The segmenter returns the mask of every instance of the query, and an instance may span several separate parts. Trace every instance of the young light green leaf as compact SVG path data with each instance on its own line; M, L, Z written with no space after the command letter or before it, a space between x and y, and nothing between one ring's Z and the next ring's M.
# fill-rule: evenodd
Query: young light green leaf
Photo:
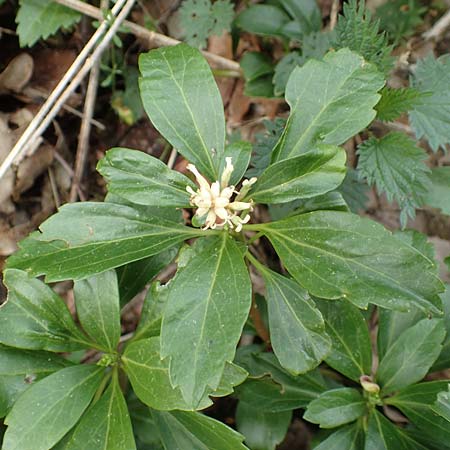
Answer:
M435 60L434 55L430 55L425 58L418 61L412 78L411 85L421 93L429 95L423 96L422 101L409 113L410 123L415 132L418 139L425 137L434 151L437 151L440 147L445 148L446 144L450 143L450 92L447 88L450 81L450 59L447 54Z
M403 88L395 89L386 86L380 91L381 99L375 108L377 112L377 119L383 121L392 121L396 119L404 113L412 109L421 102L423 95L415 89L411 88Z
M446 333L443 321L442 319L430 319L426 318L421 320L413 326L404 331L396 341L387 351L379 365L377 373L377 380L382 387L383 393L388 393L403 388L420 380L424 377L441 352L442 344Z
M236 18L234 23L240 28L248 32L265 36L283 36L283 26L290 21L288 14L282 9L275 5L258 4L252 5L242 11Z
M224 151L225 135L225 123L223 107L221 97L211 71L205 59L199 51L184 44L180 44L175 46L156 49L140 56L139 65L142 76L140 83L141 95L145 110L156 128L184 157L197 166L198 170L211 181L218 180L218 162L222 157Z
M117 374L115 374L110 385L100 399L89 408L83 416L71 435L67 442L64 443L61 450L77 450L94 449L117 450L135 450L136 448L132 427L127 405L121 390L118 379Z
M343 49L336 52L329 52L322 61L310 60L303 66L295 69L289 79L286 89L286 99L291 109L289 118L283 134L276 147L272 158L274 162L290 158L306 152L316 147L319 143L335 145L340 145L364 128L375 118L375 112L374 108L380 97L378 90L384 86L383 75L372 65L365 62L363 58L347 49Z
M368 429L366 432L366 440L364 450L428 450L428 449L401 430L401 429L393 424L374 408L369 419Z
M97 169L108 182L108 191L124 198L133 203L151 206L174 207L190 207L189 196L186 187L196 188L196 186L189 178L178 172L170 169L158 159L143 152L124 148L113 148L107 152L103 159L97 164Z
M120 317L119 294L116 271L110 270L84 280L77 280L74 284L74 291L77 313L80 322L84 330L90 337L95 342L105 351L112 353L116 351L119 341L121 332Z
M152 410L151 414L158 427L161 439L165 450L185 449L208 450L246 450L247 448L242 444L243 436L222 423L215 420L200 413L194 412L175 411L165 412Z
M324 194L337 188L342 182L345 176L346 170L345 166L346 156L345 150L337 146L325 145L318 145L317 147L301 155L272 164L264 171L252 188L250 195L254 201L264 203L282 203L291 201L301 198L308 198Z
M170 376L173 387L179 386L187 403L195 409L206 390L215 390L218 386L226 362L233 360L236 346L247 318L251 302L251 285L247 269L240 249L228 233L222 233L221 236L215 237L193 257L170 284L167 304L163 317L161 335L161 358L170 357Z
M20 0L20 7L17 14L16 21L18 23L17 32L21 47L32 46L41 38L46 38L55 33L61 28L67 28L78 22L82 16L79 12L65 6L58 4L51 0Z
M162 252L185 240L199 235L201 231L183 226L174 222L145 214L138 209L107 203L84 202L65 205L57 213L42 224L40 228L43 233L34 233L21 243L21 250L8 259L8 266L28 271L33 276L46 274L46 281L56 281L68 279L82 279L97 273Z
M318 424L322 428L334 428L353 421L362 416L366 411L366 402L358 390L351 388L340 388L325 392L309 404L303 417L307 421Z
M272 412L263 411L259 408L255 408L241 401L240 400L236 412L236 423L238 431L245 436L245 442L251 449L266 450L275 450L275 448L284 438L287 432L292 416L292 411Z
M69 311L61 298L52 291L52 289L37 279L30 278L25 272L13 269L5 270L4 282L8 289L8 300L0 307L0 342L9 346L35 350L47 350L55 352L71 351L92 346L89 341L76 326Z
M363 316L357 307L344 300L338 302L315 299L316 303L322 314L326 325L326 332L331 337L332 347L330 352L326 359L327 364L354 381L359 382L360 376L371 374L372 359L371 342L367 324Z
M360 450L364 448L364 433L362 427L357 424L352 424L341 428L332 434L318 445L314 450Z
M252 152L252 147L250 143L245 141L235 141L237 142L230 143L225 149L222 161L221 161L219 169L219 173L222 173L226 166L226 158L229 157L232 159L232 164L234 169L231 175L229 185L237 185L244 175L248 167L250 160Z
M52 447L73 427L89 404L100 384L103 376L103 368L90 365L79 365L63 369L49 376L35 384L20 397L4 421L8 426L4 439L2 450L47 450Z
M417 147L415 141L403 133L399 132L392 132L379 139L372 137L358 147L358 170L361 176L365 178L369 185L376 185L378 193L386 193L389 202L396 201L402 210L400 217L402 225L406 225L408 216L414 218L416 209L424 203L424 197L428 191L430 183L428 176L430 171L425 162L427 155L421 148Z
M431 186L425 198L425 204L435 208L439 208L443 214L450 215L450 166L442 166L444 167L433 168L431 174Z
M450 422L450 384L447 385L447 391L443 391L438 393L436 401L433 407L433 410L449 422Z
M423 310L439 314L441 310L433 304L435 297L444 287L434 272L435 263L415 249L395 238L379 224L352 214L336 211L317 211L305 214L293 216L280 221L261 225L250 225L245 228L262 230L271 242L287 269L296 280L313 295L330 299L345 298L359 307L365 309L369 302L392 309L407 310L414 306Z
M313 301L309 298L308 293L292 280L269 270L261 270L266 285L270 333L273 349L281 365L294 374L305 373L317 366L329 352L331 347L331 342L325 331L325 326L322 316Z

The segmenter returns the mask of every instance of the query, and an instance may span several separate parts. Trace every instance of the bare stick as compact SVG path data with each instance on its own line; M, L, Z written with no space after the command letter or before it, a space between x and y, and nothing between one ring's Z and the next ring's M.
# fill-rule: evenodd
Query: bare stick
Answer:
M180 41L159 33L147 29L133 22L125 20L124 24L135 36L147 41L150 44L154 46L171 46L179 44ZM79 0L55 0L55 2L63 5L96 19L102 19L103 15L100 9ZM241 73L240 65L236 62L203 50L204 56L212 63L218 67Z
M337 22L337 18L339 10L340 1L338 0L333 0L333 1L330 14L330 18L329 29L330 31L334 30L335 27Z
M450 26L450 9L433 25L433 27L422 34L422 37L426 40L436 39L440 37Z
M113 15L119 14L108 32L109 23L105 21L101 24L48 98L6 158L0 167L0 180L17 157L24 152L28 143L34 137L39 137L65 102L81 81L88 71L94 62L92 58L98 57L113 36L133 5L134 0L118 0L112 10ZM105 38L89 59L89 55L103 36L105 34ZM74 80L78 80L76 84L72 82L66 90L65 89L70 80ZM84 75L80 78L79 76L80 72ZM97 52L100 47L101 51Z
M177 156L177 150L174 148L173 148L169 157L169 159L167 165L170 169L172 169L175 163Z

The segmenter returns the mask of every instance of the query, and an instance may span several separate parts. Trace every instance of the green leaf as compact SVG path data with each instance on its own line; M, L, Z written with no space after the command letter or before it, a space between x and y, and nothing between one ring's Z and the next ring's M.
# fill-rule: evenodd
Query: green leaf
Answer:
M134 395L130 395L127 399L127 403L132 421L133 431L136 439L136 443L139 450L163 450L163 447L159 437L159 433L157 427L150 414L149 408L137 399Z
M364 436L362 428L357 424L352 424L341 428L335 432L329 435L329 437L320 443L314 450L360 450L364 448Z
M282 442L287 432L292 416L292 411L284 411L275 413L263 411L261 409L252 407L241 401L238 405L236 413L236 423L238 431L245 436L245 443L253 450L275 450L276 445Z
M444 323L446 330L446 338L443 343L443 347L441 353L438 358L435 362L432 367L431 371L444 370L450 368L450 286L446 284L446 289L445 293L440 296L442 301L444 313Z
M371 342L367 324L361 312L354 306L347 301L343 300L338 302L315 299L316 303L322 314L326 325L326 332L330 336L332 344L331 351L326 359L327 364L354 381L359 382L360 376L371 374L372 360L372 355Z
M68 7L58 4L51 0L20 0L20 7L15 21L18 23L17 31L21 47L32 46L41 38L45 39L51 35L55 34L60 28L68 28L78 22L82 17L80 13Z
M172 47L165 47L153 50L139 56L139 65L142 76L140 83L141 95L145 109L152 123L158 130L184 157L197 166L198 170L211 181L218 180L218 162L224 153L225 133L225 122L222 102L220 94L208 64L199 51L184 44L180 44Z
M408 216L414 218L416 209L423 204L425 195L429 188L429 180L428 175L430 171L425 162L427 155L421 148L417 147L415 141L403 133L399 132L391 132L380 139L370 138L358 147L358 170L361 176L365 178L369 185L376 185L378 193L386 193L389 202L394 200L398 203L402 211L400 216L402 225L405 226Z
M322 21L321 12L316 0L280 0L280 3L283 7L290 15L294 19L296 23L295 25L300 29L299 32L303 35L308 35L321 29Z
M377 380L382 387L384 393L388 393L402 388L421 380L426 374L441 352L442 344L446 333L443 321L442 319L427 319L422 320L402 333L396 341L387 351L379 365L377 373Z
M91 346L91 344L77 328L68 309L61 298L57 295L47 286L39 280L30 278L26 273L19 270L10 269L5 271L4 282L8 289L8 300L0 309L0 342L9 346L35 350L47 350L55 352L71 351Z
M84 330L90 337L95 342L106 352L115 353L121 334L119 295L116 271L110 270L84 280L79 280L74 283L74 291L77 313L80 322Z
M63 206L59 211L40 226L42 233L35 233L20 243L21 250L8 259L8 266L28 271L33 276L46 274L46 281L56 281L68 279L82 279L94 274L159 253L187 239L199 235L201 231L183 226L177 223L143 213L136 209L125 206L106 203L83 202Z
M251 156L252 151L252 147L250 143L245 141L235 141L237 142L230 143L225 149L223 160L222 160L220 165L219 172L222 173L226 166L226 162L225 158L229 157L231 158L234 169L231 175L229 185L237 185L244 175L248 167Z
M404 113L412 109L421 102L423 95L415 89L411 88L401 88L395 89L386 86L380 91L381 99L375 108L377 112L377 119L388 122L396 119Z
M306 62L306 58L302 55L296 51L292 51L283 56L280 61L276 64L274 72L273 80L274 88L274 94L277 96L281 96L285 91L288 80L291 74L295 68L302 65Z
M156 158L139 151L122 148L113 148L107 152L105 156L97 165L97 169L108 182L108 191L124 198L133 203L151 206L190 207L189 195L186 189L187 185L196 190L196 185L184 175L168 168L163 162Z
M366 210L366 205L368 201L368 197L369 187L357 174L356 170L349 168L348 167L346 176L338 190L341 194L348 206L351 212L356 213Z
M365 7L365 1L351 0L344 4L343 15L339 16L335 31L335 39L332 46L336 49L348 48L353 51L359 54L367 61L377 66L382 72L387 73L390 71L393 65L393 59L390 55L393 47L388 44L388 39L386 33L379 33L379 21L372 21L370 12Z
M248 32L265 36L283 36L283 26L289 22L290 20L289 16L280 8L274 5L260 4L255 4L243 10L235 19L235 24L240 28Z
M402 390L392 397L387 398L385 402L398 408L416 426L427 436L429 436L447 445L450 439L450 429L448 421L434 411L435 402L439 393L447 389L448 385L448 380L444 381L436 381L417 384Z
M325 392L309 404L303 417L307 421L318 424L322 428L334 428L353 421L362 416L366 411L366 402L358 390L351 388L340 388Z
M163 318L161 334L161 358L170 357L170 376L173 387L179 386L187 403L196 408L206 389L215 390L218 385L226 362L233 360L236 345L239 339L249 311L251 302L251 284L242 253L233 239L226 233L214 238L195 256L170 284L169 296Z
M415 249L395 238L379 224L352 214L336 211L318 211L305 214L293 216L281 221L259 225L250 225L245 228L262 230L271 242L287 269L296 280L313 295L323 298L334 299L345 298L361 308L366 308L370 302L390 309L408 310L413 307L439 314L440 310L433 304L436 294L443 290L442 284L434 272L435 263Z
M412 87L416 88L419 92L428 95L423 97L422 101L409 113L410 122L418 139L425 137L428 141L432 149L436 152L440 147L444 149L446 144L450 143L450 92L447 88L450 82L450 58L446 54L436 60L431 54L425 58L418 61L411 82Z
M450 422L450 383L447 387L447 391L443 391L438 393L436 401L433 407L433 410L449 422Z
M110 385L101 398L88 409L76 427L70 438L60 450L78 450L93 449L122 450L136 450L135 442L127 405L124 398L118 381L117 374L115 374Z
M261 270L266 285L270 333L273 349L282 366L294 374L305 373L317 366L329 352L331 347L331 342L325 331L325 325L321 314L306 292L295 282L274 272L267 270Z
M80 365L63 369L49 376L35 384L24 393L15 404L13 408L4 421L8 426L4 439L2 450L47 450L57 443L75 424L89 404L100 384L103 376L103 368L90 365Z
M314 148L320 143L334 145L340 145L367 126L376 117L374 107L381 96L376 92L384 86L384 80L382 74L372 65L365 62L363 58L347 49L343 49L336 52L329 52L322 61L310 60L303 66L295 69L289 79L286 89L286 99L291 109L289 118L283 134L278 143L272 161L284 160L308 151Z
M346 156L345 150L337 146L325 145L318 145L316 148L293 158L283 160L269 166L260 176L249 194L253 200L259 203L282 203L291 201L301 198L309 198L324 194L337 188L342 182L345 176L346 170L345 166Z
M246 52L240 62L241 67L246 81L245 86L244 94L248 96L259 97L273 97L273 92L272 79L274 68L271 59L266 55L260 52Z
M162 442L166 450L183 450L187 449L204 450L244 450L247 448L242 444L243 436L222 423L215 420L200 413L179 411L165 412L152 410L151 413L154 420L158 427Z
M372 414L370 415L364 450L427 450L424 446L420 444L397 427L376 410L373 410Z
M444 166L442 167L433 168L431 174L431 186L425 198L425 204L435 208L439 208L443 214L450 215L450 166Z

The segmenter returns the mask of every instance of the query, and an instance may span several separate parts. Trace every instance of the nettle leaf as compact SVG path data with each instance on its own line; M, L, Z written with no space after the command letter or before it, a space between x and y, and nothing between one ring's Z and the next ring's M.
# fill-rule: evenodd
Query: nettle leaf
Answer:
M428 175L430 171L424 162L427 158L426 154L421 148L417 147L415 141L403 133L399 132L392 132L379 139L372 137L358 147L358 169L360 176L365 177L369 185L376 185L378 193L386 193L389 202L396 201L402 210L400 218L402 224L406 225L407 217L415 217L415 209L423 204L425 196L429 188L429 180Z
M393 424L374 408L369 418L368 429L366 432L366 440L364 450L427 450L426 448Z
M162 323L161 338L161 358L170 357L170 376L173 387L179 386L187 403L196 408L206 389L216 390L224 369L225 362L233 360L236 345L239 339L251 305L251 283L241 250L227 232L220 235L215 237L195 255L170 284L169 295Z
M449 422L450 422L450 384L447 385L447 391L443 391L438 393L436 401L433 407L433 410Z
M252 407L241 401L240 401L237 407L236 414L236 424L238 431L245 436L245 442L251 449L266 450L275 450L276 446L283 441L288 429L292 416L292 411L284 411L275 413L263 411L261 409Z
M108 182L108 191L122 197L133 203L151 206L190 207L189 195L186 189L187 185L196 190L196 186L189 178L178 172L170 169L158 159L139 151L122 148L113 148L107 152L105 156L97 165L97 169Z
M406 415L411 422L420 429L422 433L447 445L450 439L450 429L448 421L434 411L435 402L439 393L447 390L448 386L448 380L444 381L437 381L422 383L405 388L392 397L387 398L385 402L398 408L402 413Z
M388 393L402 388L421 380L426 374L439 355L442 349L442 343L446 333L443 321L442 319L430 319L426 318L404 331L391 347L387 351L380 363L377 372L377 380L382 387L384 393Z
M422 101L409 113L410 123L418 139L425 137L428 141L431 147L435 152L440 148L445 149L445 145L450 143L450 93L447 88L450 82L450 59L448 55L444 55L437 59L430 55L425 58L418 61L410 84L421 93L429 95L423 96Z
M408 310L413 306L422 310L440 314L439 308L433 304L436 294L443 290L443 285L435 274L435 263L415 249L395 238L379 224L349 213L336 211L318 211L294 216L280 221L261 225L249 225L245 228L261 230L268 237L287 269L296 280L314 296L331 299L345 298L361 308L366 308L370 302L391 309Z
M103 349L108 352L115 353L121 334L119 294L116 271L110 270L84 280L79 280L74 283L74 291L77 313L80 322L84 330L90 337L95 342Z
M421 102L424 95L414 88L401 88L395 89L386 86L380 91L381 99L375 108L377 112L377 119L388 122L396 119L404 113L412 109Z
M363 316L357 307L344 300L338 302L315 299L317 305L323 316L326 326L326 332L330 336L332 344L331 350L326 359L327 364L354 381L359 382L360 376L371 374L372 360L372 353L370 336L367 324Z
M335 39L332 46L336 49L348 48L353 51L359 54L367 61L376 65L379 69L385 73L389 72L393 65L393 59L390 55L393 47L388 44L388 39L386 33L379 33L379 21L372 21L370 12L365 7L365 1L350 0L349 2L344 3L343 14L339 16L335 30Z
M46 38L55 33L61 28L67 28L79 22L82 16L79 12L65 6L58 4L51 0L20 0L20 7L17 14L16 21L18 24L17 31L21 47L32 46L41 38Z
M4 282L8 289L8 300L0 307L0 342L9 346L35 350L47 350L55 352L71 351L91 347L91 343L79 330L75 324L69 311L62 299L47 286L39 280L30 278L24 271L10 269L5 271Z
M325 331L325 324L319 311L306 292L295 282L283 276L268 270L261 270L266 285L270 333L273 349L282 366L295 374L307 372L317 366L329 352L331 347L331 342Z
M200 235L201 230L186 227L177 223L146 214L135 208L107 203L83 202L63 206L59 211L40 226L41 233L33 233L21 243L21 250L8 259L8 267L26 270L32 277L45 274L47 281L56 281L68 279L82 279L97 273L162 252L185 240Z
M295 157L280 161L271 165L261 174L249 195L257 203L282 203L291 201L301 198L309 198L324 194L337 188L342 182L345 176L346 170L345 166L346 158L345 150L337 146L325 145L318 145L316 148Z
M373 108L381 98L377 91L383 87L384 83L383 75L372 65L365 62L363 58L347 49L328 53L322 61L310 60L303 66L295 69L289 79L286 89L286 100L291 108L290 115L283 133L276 147L272 160L277 161L290 158L306 152L316 147L319 143L335 145L340 145L367 126L374 118L376 113Z
M365 414L366 410L366 401L358 390L351 388L340 388L325 392L309 404L303 417L307 421L318 424L322 428L334 428L353 421Z
M8 426L3 443L2 450L47 450L52 447L73 427L89 404L100 384L105 370L101 367L90 365L79 365L63 369L49 376L30 387L17 401L4 421Z
M68 440L62 446L61 450L83 450L88 448L92 448L114 450L135 450L136 448L132 427L127 405L118 380L117 373L115 373L108 388L103 394L100 399L89 408L83 416Z
M425 198L425 204L435 208L439 208L443 214L450 215L450 166L444 166L442 167L433 168L431 174L431 186Z
M254 4L243 10L235 19L234 23L240 28L248 32L265 36L283 36L283 26L290 21L289 15L282 9L277 6L268 4Z
M314 450L359 450L364 448L364 432L362 428L359 424L352 424L341 428L333 433L329 435L329 437L320 443L318 446L314 447Z
M159 434L165 450L183 449L214 450L246 450L247 448L242 444L243 436L220 422L197 412L191 412L177 411L165 412L152 410L151 414L158 428Z
M158 130L182 155L196 166L201 173L212 181L218 179L218 171L219 163L223 156L225 140L225 121L222 100L217 86L214 80L210 67L200 52L184 44L180 44L175 46L156 49L140 55L139 65L142 76L140 80L141 95L145 110L153 124Z

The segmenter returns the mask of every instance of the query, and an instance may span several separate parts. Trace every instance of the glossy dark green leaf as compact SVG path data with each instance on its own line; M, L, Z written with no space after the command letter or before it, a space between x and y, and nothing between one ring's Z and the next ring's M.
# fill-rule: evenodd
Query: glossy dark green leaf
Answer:
M94 341L103 349L108 352L115 352L120 338L121 331L120 316L119 294L116 271L110 270L84 280L77 280L74 284L74 291L77 313L80 322L84 330L90 337Z
M229 157L231 158L234 169L231 175L229 185L237 185L244 175L248 167L250 160L252 152L252 146L249 142L243 141L237 141L232 143L231 143L225 148L224 155L219 168L220 174L225 169L226 163L226 158Z
M447 392L448 386L448 380L445 381L436 381L417 384L403 389L394 396L386 399L386 403L394 406L407 416L410 421L424 433L441 442L447 445L450 440L450 427L448 421L434 410L435 403L440 392Z
M15 404L5 421L8 426L3 443L2 450L47 450L57 443L75 424L89 404L100 384L103 376L103 368L90 365L79 365L60 370L35 384L24 393Z
M329 352L331 347L331 342L325 331L325 325L321 314L307 293L296 282L269 270L261 270L266 285L270 334L272 347L281 365L294 374L305 373L317 366Z
M124 198L133 203L152 206L189 207L189 195L185 187L197 188L189 178L178 172L170 169L158 159L143 152L124 148L113 148L106 153L104 157L97 165L97 169L108 182L108 191Z
M62 448L64 450L79 450L94 449L117 450L135 450L136 448L134 437L127 405L122 393L117 376L115 374L110 385L99 400L90 407L83 416L69 439Z
M251 283L241 250L227 232L215 237L195 255L170 284L167 304L164 313L161 332L161 358L170 357L170 376L173 387L179 386L187 403L195 408L206 390L213 391L217 388L226 362L233 360L236 346L249 312L251 301Z
M200 413L180 411L165 412L152 410L151 413L154 420L158 427L162 443L163 443L165 450L185 450L189 449L202 450L244 450L247 448L242 444L243 436L222 423L215 420Z
M416 441L410 436L403 432L400 428L396 426L375 409L369 417L368 429L366 432L366 440L364 450L427 450L425 447Z
M379 364L376 377L378 382L381 386L384 393L388 393L402 388L421 380L426 374L441 352L442 344L446 333L443 321L442 319L429 319L427 318L422 320L402 333L392 346L388 350Z
M55 352L71 351L91 346L89 341L76 326L67 307L61 298L52 291L49 287L39 280L31 278L25 272L13 269L5 270L4 282L8 289L8 300L0 309L0 342L8 346L37 350L47 350Z
M253 450L275 450L276 445L280 443L284 438L287 432L292 416L292 411L272 412L263 411L259 408L255 408L243 402L239 402L236 412L236 423L238 431L245 436L245 443Z
M332 344L331 350L326 359L327 364L354 381L359 382L359 378L363 375L368 375L371 373L372 361L372 353L370 337L366 321L360 311L354 306L346 301L328 301L316 299L316 304L322 313L326 326L326 332L330 336Z
M25 270L33 276L46 274L46 281L56 281L68 279L82 279L115 267L157 254L187 239L199 235L201 231L183 226L177 223L144 214L137 209L109 203L84 202L65 205L57 213L42 224L40 228L43 233L34 233L20 244L21 250L8 259L8 266Z
M297 67L292 73L286 87L286 99L291 109L289 118L283 134L275 150L273 161L277 161L290 158L306 152L316 147L318 143L340 145L364 128L375 118L376 113L374 107L381 96L376 92L383 87L384 81L383 75L372 65L368 63L360 56L347 49L343 49L336 52L330 52L320 61L312 59L301 67Z
M366 401L358 390L351 388L341 388L332 390L323 393L309 404L303 417L307 421L318 424L322 428L334 428L347 423L354 421L363 415L366 411Z
M291 20L289 16L280 8L274 5L256 4L245 9L235 18L235 24L240 28L248 32L268 36L283 36L282 27Z
M364 447L364 433L361 427L357 424L352 424L341 428L335 432L329 435L329 437L320 443L314 450L362 450Z
M198 170L212 181L218 179L218 165L216 157L221 158L224 152L225 136L225 123L223 106L221 97L210 68L200 51L184 44L174 46L164 47L140 55L139 66L142 77L140 81L140 90L144 107L153 124L158 130L184 157L197 166Z
M163 447L159 437L159 433L156 425L150 413L149 407L139 401L134 395L130 395L127 399L127 404L132 422L133 430L136 440L136 444L139 450L163 450Z
M255 202L270 203L283 203L302 198L308 198L324 194L338 187L342 182L345 176L346 170L345 166L346 154L343 148L329 145L318 145L318 147L298 156L278 162L269 166L258 179L250 192L250 196Z
M433 304L436 294L443 290L443 285L434 273L435 263L415 249L395 238L380 225L368 219L344 212L334 211L318 211L287 218L281 221L260 225L250 225L245 228L262 230L271 242L287 269L296 280L313 295L323 298L334 299L345 298L359 307L365 309L370 302L391 309L408 310L413 306L428 312L440 313L439 309Z

